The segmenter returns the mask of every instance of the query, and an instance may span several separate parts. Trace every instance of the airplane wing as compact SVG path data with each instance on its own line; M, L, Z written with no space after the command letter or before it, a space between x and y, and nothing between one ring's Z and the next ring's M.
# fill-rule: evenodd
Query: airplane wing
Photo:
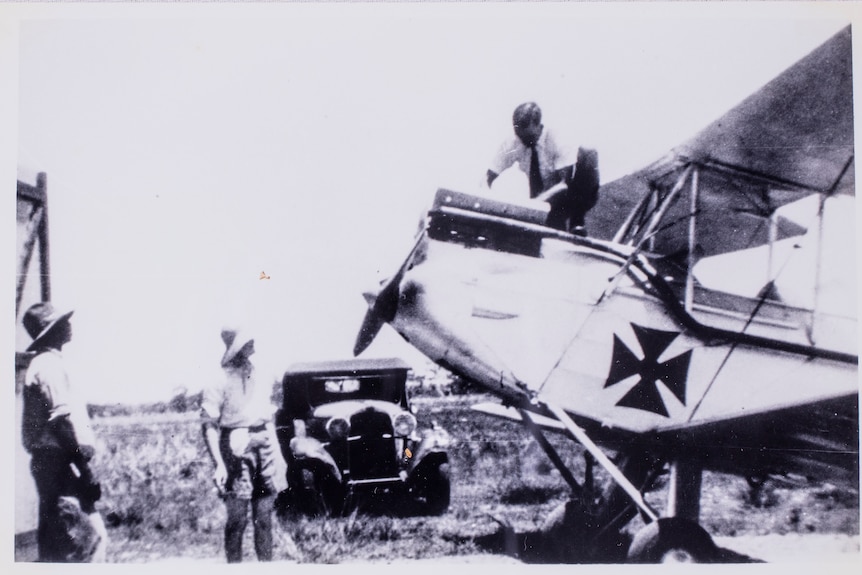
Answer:
M765 222L779 207L814 193L830 195L855 195L851 34L849 26L653 165L601 187L598 205L587 215L587 227L596 238L611 239L639 199L651 189L668 190L687 166L694 164L700 169L698 178L700 242L697 255L704 257L762 245L769 240L769 227ZM658 235L653 251L669 257L686 251L687 216L691 200L684 192L665 219L669 227ZM800 235L807 229L788 220L779 219L775 240Z
M856 489L859 485L858 432L858 396L850 393L845 395L804 405L799 405L695 425L682 425L649 435L635 435L625 432L596 429L590 420L576 418L593 436L602 438L602 445L619 450L639 448L658 456L664 455L669 459L684 459L715 471L750 477L802 478L819 480ZM472 406L473 411L523 424L523 417L517 409L492 402L483 402ZM565 432L566 428L558 419L534 414L531 419L545 431Z
M793 189L835 193L854 194L854 179L852 170L842 178L846 163L852 159L854 151L852 82L851 33L849 26L681 146L676 153L709 164L724 167L787 186L785 193L792 197ZM784 198L776 197L773 202L781 202Z

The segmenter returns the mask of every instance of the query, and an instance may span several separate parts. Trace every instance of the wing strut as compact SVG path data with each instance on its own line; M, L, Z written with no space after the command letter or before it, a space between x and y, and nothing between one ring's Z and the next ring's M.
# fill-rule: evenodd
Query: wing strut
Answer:
M854 160L854 156L850 155L838 177L828 191L820 196L817 217L817 249L814 292L814 300L812 308L811 321L806 329L809 342L813 342L814 322L814 318L820 304L820 285L822 274L823 246L824 238L824 218L825 202L827 198L833 196L841 182Z
M646 502L640 492L621 471L601 450L589 437L585 431L575 423L563 409L553 404L544 404L553 413L566 428L608 472L617 483L628 495L650 521L658 520L658 515Z
M675 184L664 200L660 204L657 211L652 217L646 229L631 254L622 266L610 280L607 287L599 297L596 304L600 303L603 299L611 294L615 289L620 279L625 273L640 253L647 241L651 240L654 235L656 228L682 189L689 176L694 170L694 166L690 163L677 180Z
M557 452L544 435L527 410L519 409L519 412L526 427L541 446L572 490L573 494L577 497L581 497L583 491L582 487L562 460Z

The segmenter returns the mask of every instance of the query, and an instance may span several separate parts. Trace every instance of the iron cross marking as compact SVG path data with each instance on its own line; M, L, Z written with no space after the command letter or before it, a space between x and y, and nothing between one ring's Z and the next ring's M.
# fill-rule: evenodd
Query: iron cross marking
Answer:
M635 353L615 334L612 361L604 388L614 385L634 375L639 375L639 380L615 405L648 411L666 417L670 416L658 390L658 382L662 382L684 405L687 376L691 357L691 350L663 362L657 360L679 334L675 332L669 332L647 328L631 324L644 355L643 359L639 359Z

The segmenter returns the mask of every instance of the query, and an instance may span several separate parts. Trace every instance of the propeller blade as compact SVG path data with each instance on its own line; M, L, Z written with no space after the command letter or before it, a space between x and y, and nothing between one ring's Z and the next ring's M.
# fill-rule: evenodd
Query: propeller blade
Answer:
M357 336L353 351L354 356L358 356L372 343L384 323L391 322L396 316L400 294L400 284L424 236L424 229L419 235L414 245L397 272L383 287L374 299L373 304L370 303L370 294L365 294L370 305Z
M372 343L384 322L381 318L374 313L373 306L370 306L366 313L356 339L353 351L354 356L358 356Z

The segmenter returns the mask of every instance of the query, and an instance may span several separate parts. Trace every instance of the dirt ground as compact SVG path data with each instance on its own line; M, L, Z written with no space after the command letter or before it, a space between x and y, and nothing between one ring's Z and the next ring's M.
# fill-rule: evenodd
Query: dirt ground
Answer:
M839 534L787 534L783 535L749 536L743 537L714 537L716 544L722 547L757 558L768 563L782 564L815 562L824 566L832 564L855 565L862 566L862 557L859 537ZM385 563L396 564L448 563L448 564L481 563L522 564L518 560L504 555L474 554L475 555L455 556L421 560L398 560ZM369 563L364 561L352 561L349 563Z
M857 566L862 566L862 557L859 536L836 534L788 534L782 535L773 534L761 536L727 537L714 537L716 544L722 547L757 558L768 563L781 565L807 563L815 563L828 569L828 573L845 572L844 568L853 569ZM523 565L519 560L505 555L485 554L473 554L469 555L447 556L423 559L365 560L353 560L345 561L340 565L359 564L377 564L418 566L430 564L470 564ZM156 563L176 565L217 564L222 563L221 558L205 559L166 558ZM293 563L284 560L280 563ZM534 569L538 566L529 566Z
M823 564L836 562L841 563L861 562L859 536L839 534L770 534L759 536L733 537L714 537L716 544L740 553L758 558L769 563L780 563L815 562Z

